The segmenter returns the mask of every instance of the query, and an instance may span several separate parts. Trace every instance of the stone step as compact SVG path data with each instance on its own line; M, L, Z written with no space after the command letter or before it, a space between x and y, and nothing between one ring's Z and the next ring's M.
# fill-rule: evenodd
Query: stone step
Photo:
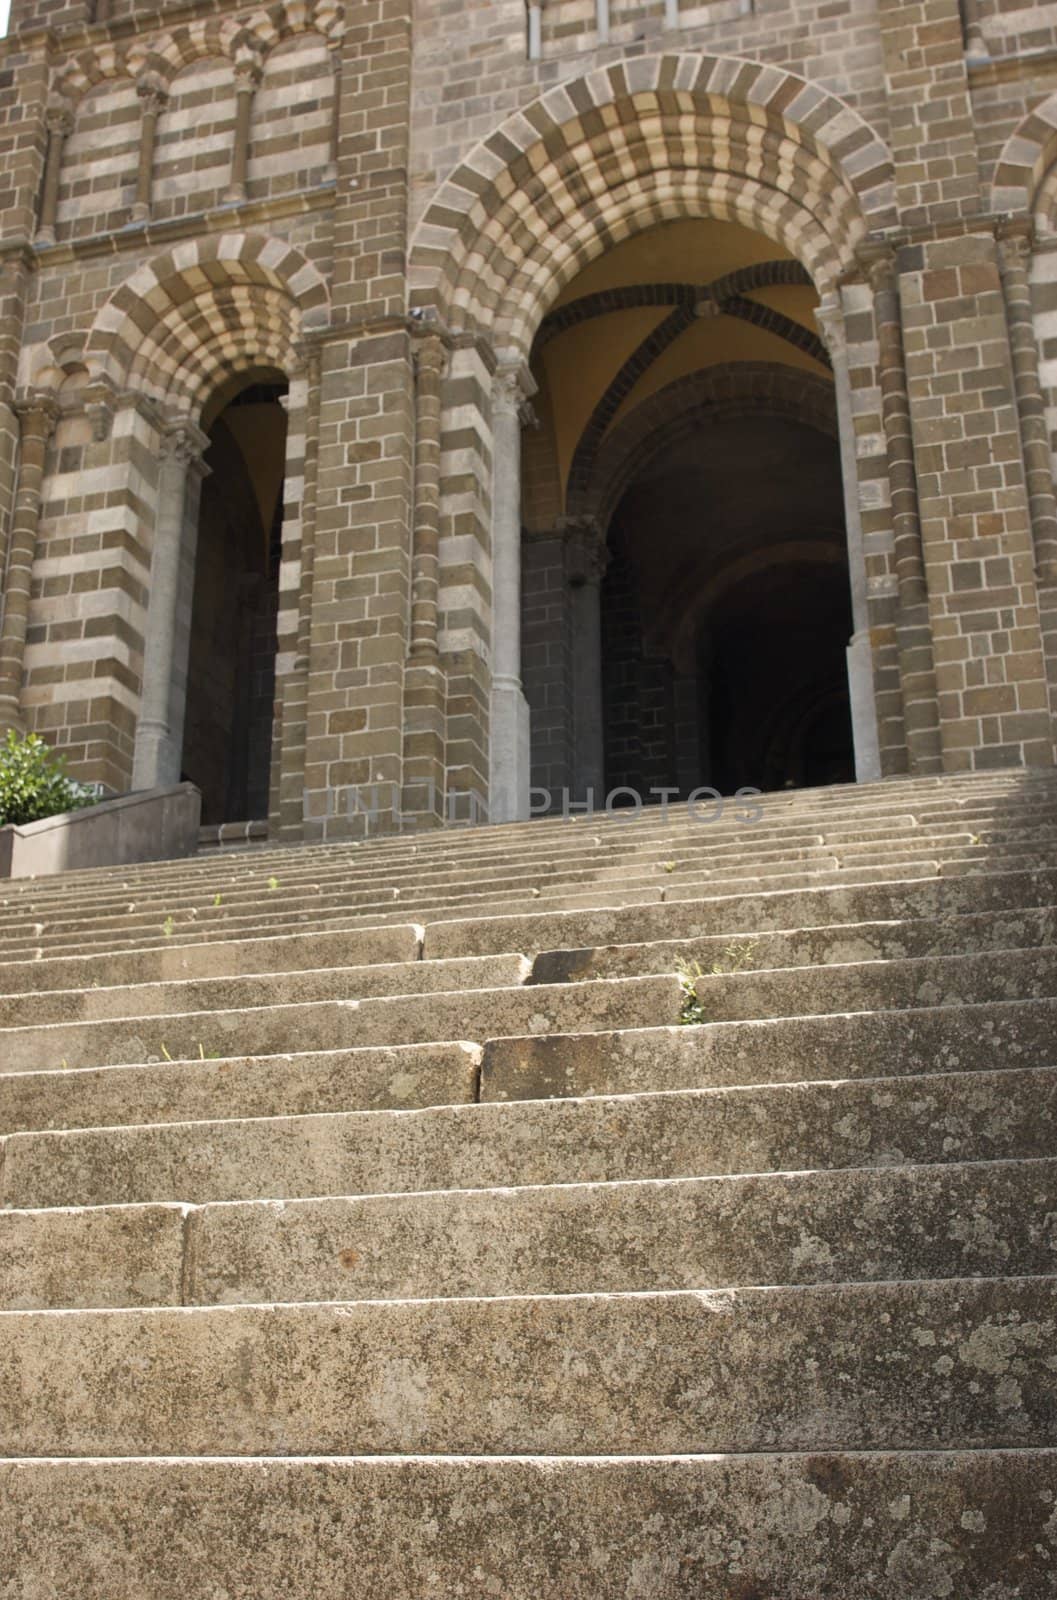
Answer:
M510 1037L485 1042L481 1068L480 1099L498 1102L635 1094L697 1088L822 1081L832 1078L836 1066L845 1079L999 1070L1009 1066L1050 1067L1057 1061L1057 999L845 1014L825 1013L810 1016L590 1034Z
M1055 1064L1057 1000L876 1013L824 1014L798 1019L499 1038L480 1045L468 1042L187 1060L94 1069L0 1074L0 1132L306 1115L334 1111L424 1108L446 1104L620 1094L832 1078L834 1061L848 1078Z
M260 877L225 889L190 890L177 884L162 885L156 894L142 896L122 887L79 900L73 893L49 906L30 903L11 908L0 917L0 939L7 941L40 935L136 925L148 930L167 923L182 924L189 920L217 926L272 907L286 917L292 909L326 909L331 907L462 898L468 892L486 898L490 890L517 893L571 891L629 878L639 886L650 886L660 874L679 883L688 878L782 877L787 873L890 865L894 854L907 864L920 859L988 862L1004 855L1057 853L1057 831L1035 827L1001 834L986 843L965 831L899 838L862 844L813 844L796 848L766 849L754 837L728 852L707 846L679 851L669 842L659 852L625 850L617 860L571 849L567 866L556 863L552 854L534 864L503 860L480 872L457 860L440 875L411 865L405 872L381 874L371 867L359 873L335 872L324 879L314 872L294 881Z
M828 828L823 834L766 832L744 827L732 838L717 838L704 828L675 835L668 829L656 840L625 831L610 845L599 834L570 836L568 841L517 853L495 849L482 861L457 850L430 863L414 855L380 867L372 850L348 863L319 861L308 849L291 863L281 879L259 870L206 878L180 870L184 863L173 862L168 873L145 885L113 877L83 888L70 880L63 896L43 889L0 908L0 931L9 932L26 920L47 919L60 910L65 917L121 913L130 904L157 921L192 909L202 916L213 910L257 905L263 893L315 897L337 888L347 893L359 887L420 890L425 887L459 887L470 875L475 882L589 881L618 872L631 860L641 869L686 873L701 865L813 861L837 853L846 863L885 861L895 843L907 857L941 848L998 848L1028 841L1053 847L1057 836L1048 811L1026 815L1015 828L988 814L980 816L974 833L965 818L921 824L902 816L872 830Z
M621 881L518 897L507 893L500 899L471 890L459 896L402 903L390 896L363 902L336 901L275 912L263 919L260 911L235 916L222 913L164 924L131 916L108 923L91 919L72 927L32 925L23 934L0 939L0 963L94 954L104 951L140 950L225 939L265 937L346 926L352 928L418 921L460 920L510 913L512 900L521 914L649 903L657 904L726 897L736 893L761 895L804 889L885 885L970 873L975 877L1053 872L1053 856L1017 852L966 862L926 858L890 861L886 867L833 868L806 872L794 869L767 876L719 873L683 878L625 875Z
M1007 912L951 915L945 917L843 924L778 933L758 933L736 938L726 935L544 951L533 959L531 981L545 983L700 969L705 973L811 967L947 955L960 955L1057 944L1057 908L1036 908Z
M52 1456L367 1454L588 1454L1046 1447L1057 1424L1057 1279L1035 1277L652 1293L106 1311L0 1313L0 1389L9 1399L0 1415L0 1453Z
M290 932L269 938L205 939L193 945L171 937L153 948L0 963L0 989L7 994L170 981L201 977L295 971L307 968L503 953L511 950L550 951L687 938L715 928L715 936L768 926L794 930L832 924L948 917L974 909L980 901L999 904L1000 909L1035 908L1057 895L1057 872L1046 874L1000 874L986 879L939 884L933 879L916 879L905 885L776 892L763 906L756 897L739 896L638 907L538 913L445 921L425 925L342 923L342 919L318 932Z
M5 995L169 982L191 979L283 973L330 966L356 966L419 961L423 954L422 928L418 925L394 923L375 927L356 926L348 929L244 940L213 940L197 945L175 944L171 939L158 947L75 957L0 963L0 989Z
M234 1118L253 1118L352 1110L413 1109L476 1101L482 1051L478 1045L459 1042L261 1056L189 1060L146 1066L91 1068L53 1072L0 1074L0 1134L22 1130L110 1126Z
M1057 945L1038 949L1005 949L996 961L994 952L784 969L737 972L697 977L692 983L705 1020L728 1021L797 1016L827 1012L880 1010L1057 997Z
M890 780L878 785L852 786L789 797L771 794L752 801L763 813L760 823L689 822L685 804L673 801L666 810L660 804L642 809L634 818L637 833L660 835L670 831L732 837L748 826L763 835L775 831L893 825L951 821L975 811L1014 818L1034 813L1043 815L1057 803L1057 785L1050 776L1040 775L1024 783L970 781L964 785L953 775L926 789L917 781ZM413 858L423 863L452 854L470 860L498 852L509 859L512 851L559 844L574 832L596 831L603 841L622 838L628 831L630 813L536 819L528 823L400 835L311 846L272 846L247 858L210 856L198 861L131 865L122 869L122 881L131 887L172 880L174 873L200 884L217 877L257 876L284 867L302 870L309 861L341 867L369 856L379 867ZM74 892L95 885L111 888L113 876L111 869L87 869L65 875L64 884ZM47 882L9 886L0 903L7 904L21 897L62 897L58 886ZM733 800L725 802L728 819L736 809Z
M963 1600L1052 1600L1057 1450L965 1450L704 1456L279 1458L167 1459L21 1459L0 1464L0 1570L19 1574L11 1600L72 1600L70 1573L80 1573L78 1600L172 1600L225 1595L233 1600L348 1599L375 1594L393 1600L478 1594L509 1600L702 1600L919 1600L944 1595Z
M690 1179L221 1204L198 1209L169 1204L0 1212L0 1310L325 1301L637 1292L774 1285L1047 1275L1057 1266L1057 1159Z
M1057 899L1057 868L1039 872L1004 872L940 882L934 877L889 883L845 884L781 890L765 896L738 893L635 906L518 913L432 921L425 924L423 952L428 957L483 954L515 949L535 954L542 951L722 934L738 935L856 923L944 917L957 914L1049 908Z
M132 986L122 984L93 988L0 996L0 1029L52 1024L229 1011L334 1000L508 988L526 982L532 964L518 953L480 957L299 969L292 972L190 979Z
M976 1072L933 1072L911 1077L870 1078L452 1106L414 1111L377 1111L12 1134L3 1142L2 1203L10 1209L31 1209L140 1203L303 1198L746 1174L842 1167L1032 1159L1051 1156L1057 1127L1057 1066Z
M650 1025L676 1021L682 996L677 978L649 977L578 985L526 986L277 1005L0 1029L0 1059L9 1072L149 1063L153 1060L287 1053L292 1040L307 1051L442 1041L466 1037Z

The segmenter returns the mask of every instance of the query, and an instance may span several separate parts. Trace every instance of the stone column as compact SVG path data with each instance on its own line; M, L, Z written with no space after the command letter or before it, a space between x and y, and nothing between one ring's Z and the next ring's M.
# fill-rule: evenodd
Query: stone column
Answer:
M436 658L437 654L437 632L441 403L441 391L447 360L445 347L438 334L429 334L420 341L415 352L415 452L414 517L410 649L411 656Z
M520 653L521 597L521 427L525 404L535 387L527 371L520 365L499 370L493 387L492 628L492 683L490 707L490 819L495 822L521 820L529 816L530 758L529 709L522 690Z
M40 246L54 243L63 148L66 140L74 125L73 111L66 103L50 105L46 113L48 140L36 242Z
M856 776L860 783L881 778L880 748L867 597L867 577L858 489L858 466L843 310L837 294L822 302L816 313L816 320L830 356L833 371L839 435L852 612L853 634L846 651Z
M596 809L604 805L605 785L604 732L600 589L608 556L599 529L592 519L568 524L567 562L572 618L573 734L573 795L583 801L591 789Z
M895 577L898 591L897 642L909 764L911 773L939 772L943 769L937 691L919 510L899 296L893 255L887 250L869 262L868 271L874 294L874 310L878 344L878 371L891 501Z
M404 686L404 771L403 814L421 819L419 825L430 825L444 815L445 749L445 682L440 668L438 646L439 538L442 385L447 365L447 349L438 332L426 332L417 342L414 352L415 398L414 482L410 636Z
M135 201L131 213L132 221L147 221L150 215L153 179L154 155L158 118L167 101L167 91L159 79L149 75L139 79L137 91L142 103L142 114Z
M0 732L9 728L25 731L20 707L25 645L33 569L36 557L43 479L48 442L59 417L59 407L53 395L35 391L16 403L20 426L19 470L3 586L3 611L0 626Z
M528 0L527 13L527 52L529 61L539 61L542 56L542 0Z
M999 240L999 261L1004 294L1031 527L1034 564L1051 725L1057 734L1057 497L1054 486L1050 440L1040 376L1030 280L1032 229L1028 221L1010 227Z
M330 157L326 174L327 179L337 179L341 107L342 71L342 56L341 39L330 42L328 47L333 77L333 109L330 134Z
M1019 418L1035 558L1035 572L1041 585L1057 584L1057 510L1045 403L1040 382L1030 283L1031 240L1026 231L1008 232L999 242L1000 268L1006 305L1017 408Z
M967 63L980 64L990 61L990 54L982 32L980 13L980 0L961 0L960 7Z
M184 563L184 536L190 488L206 470L200 458L208 442L204 434L187 418L172 425L162 437L143 672L143 684L133 766L133 789L146 789L178 783L182 750L183 707L175 717L171 713L172 687L177 667L176 648L182 586L180 573Z
M237 203L245 200L253 101L262 76L262 66L256 54L246 54L235 61L236 91L236 115L230 180L222 198L230 203Z

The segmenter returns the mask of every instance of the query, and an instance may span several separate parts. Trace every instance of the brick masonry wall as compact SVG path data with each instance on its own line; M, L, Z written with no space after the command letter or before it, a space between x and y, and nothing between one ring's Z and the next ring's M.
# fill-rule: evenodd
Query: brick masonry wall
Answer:
M892 151L898 280L921 535L947 766L1053 758L1043 685L1057 676L1051 632L1043 643L1015 388L990 212L996 172L1003 196L1021 133L1057 90L1057 8L977 0L970 6L988 54L968 60L958 0L681 0L674 29L660 0L611 0L609 42L599 42L595 0L556 0L545 8L540 61L530 61L524 0L439 1L368 0L256 12L225 3L144 10L111 0L112 25L89 26L85 7L15 0L11 36L0 53L0 556L7 547L18 458L15 398L43 382L64 412L49 446L24 661L26 720L66 746L83 774L123 787L131 770L155 529L160 408L198 407L257 352L280 352L299 395L291 421L279 656L281 764L272 775L273 814L294 837L305 803L309 837L336 837L351 824L328 810L335 789L402 778L415 460L412 344L407 323L409 253L419 221L446 178L505 121L553 87L664 51L734 55L771 67L781 109L748 119L758 129L785 112L783 71L840 97ZM480 793L487 782L491 635L492 377L499 350L483 326L458 328L443 392L438 620L446 782ZM872 288L860 250L866 223L836 210L825 219L843 310L883 770L907 766L893 500ZM160 258L234 236L297 246L326 289L309 328L295 284L213 266L182 284L188 313L167 335L166 361L199 363L198 390L132 360L123 393L101 390L98 336L115 292ZM567 761L568 635L552 542L542 538L525 563L525 681L535 718L537 772L558 775ZM1051 431L1057 433L1057 366L1052 256L1040 248L1033 268L1041 376ZM547 452L530 437L524 451L525 521L538 534L556 527L565 508ZM49 107L72 118L57 174L53 242L33 241L46 187ZM1053 234L1053 146L1042 140L1021 208ZM236 84L248 61L255 76L242 197L228 198L236 145ZM145 220L132 215L144 178L144 86L161 90ZM763 153L761 176L822 216L807 179ZM155 309L148 293L130 321L147 341ZM812 153L803 160L825 198L836 189ZM776 235L799 243L803 221L770 217ZM653 711L669 727L675 690L668 684ZM496 140L487 158L497 173L515 153ZM604 117L577 88L584 127ZM726 122L716 150L739 145ZM864 164L853 137L846 171ZM801 108L806 151L813 117Z

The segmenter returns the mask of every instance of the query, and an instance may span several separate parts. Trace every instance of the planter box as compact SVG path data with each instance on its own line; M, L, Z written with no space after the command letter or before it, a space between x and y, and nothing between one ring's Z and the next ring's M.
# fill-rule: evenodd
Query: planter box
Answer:
M0 826L0 878L22 878L49 875L65 871L192 856L197 850L201 797L195 785L186 782L172 787L131 793L89 807L27 824Z

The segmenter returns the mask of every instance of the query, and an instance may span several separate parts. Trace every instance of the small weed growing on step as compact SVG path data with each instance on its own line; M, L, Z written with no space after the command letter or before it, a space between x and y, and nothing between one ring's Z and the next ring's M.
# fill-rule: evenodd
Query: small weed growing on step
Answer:
M213 903L213 907L220 907L222 903L222 897L219 892L214 896Z
M269 878L268 883L268 889L272 891L276 890L280 887L279 880L274 876Z
M697 997L695 985L697 979L706 975L699 962L684 961L676 964L676 972L682 991L683 998L680 1007L678 1022L683 1025L700 1025L708 1020L703 1003Z
M676 863L673 859L662 863L663 870L667 873L673 873L676 869Z
M683 993L678 1022L687 1025L699 1025L709 1020L703 1003L696 994L696 980L711 976L721 976L744 971L751 967L754 959L757 941L753 938L729 943L709 968L703 968L698 961L685 960L676 964L676 971Z
M169 914L166 918L162 926L162 930L165 937L171 937L173 933L175 925L173 917Z
M162 1055L166 1061L171 1063L173 1059L163 1041L160 1046Z
M711 975L724 975L744 971L752 967L755 956L757 939L748 939L741 941L733 941L726 946L710 970Z

